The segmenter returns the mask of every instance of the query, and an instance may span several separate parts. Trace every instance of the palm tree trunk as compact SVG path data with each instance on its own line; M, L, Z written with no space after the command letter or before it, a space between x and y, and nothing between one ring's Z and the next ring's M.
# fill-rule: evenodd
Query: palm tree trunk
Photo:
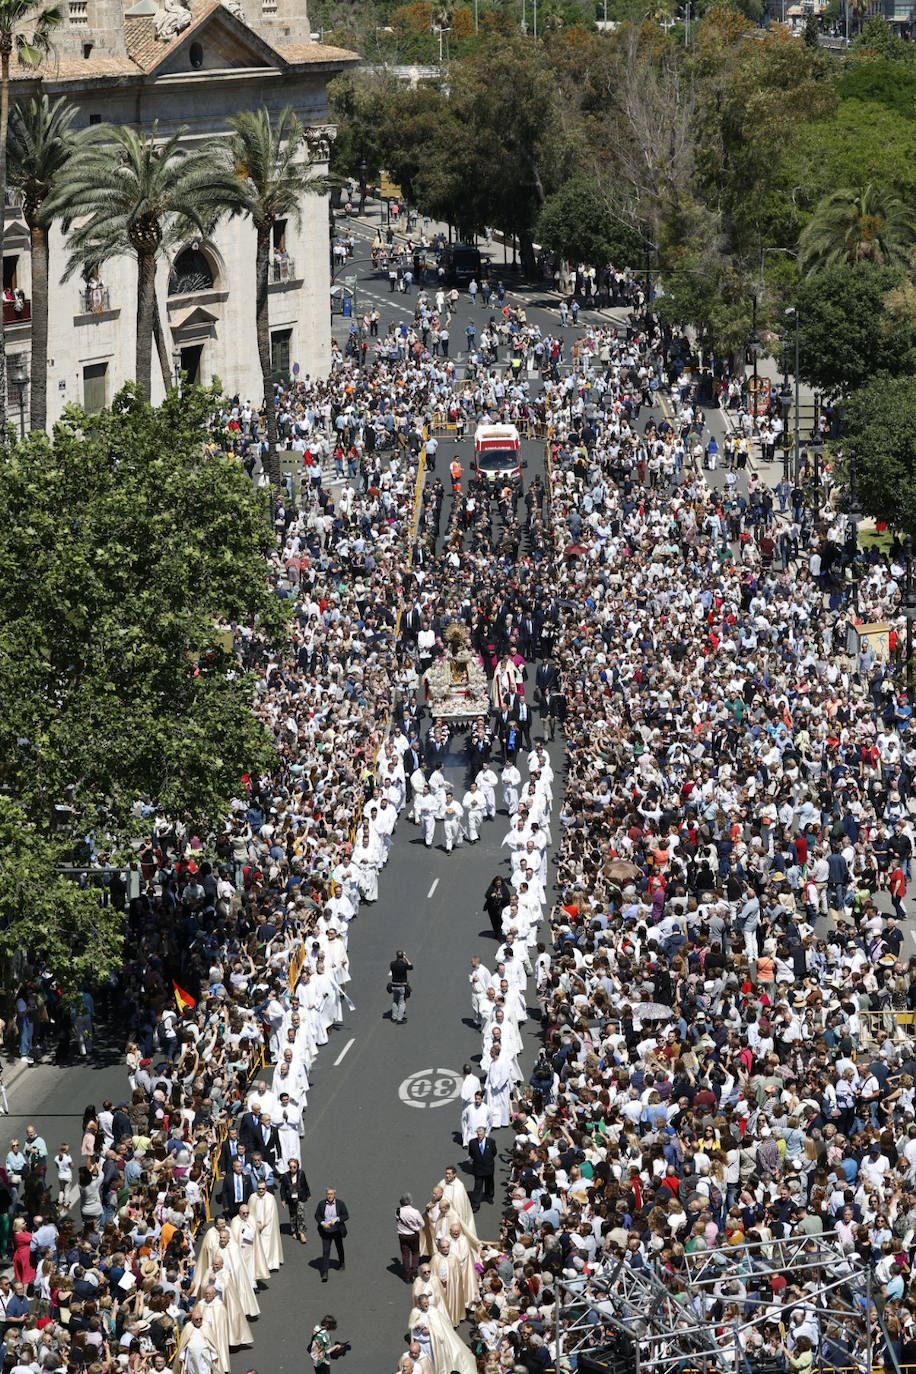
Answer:
M0 269L3 265L5 242L5 229L7 154L10 90L10 58L12 47L12 34L4 34L0 51ZM0 442L5 442L7 425L7 365L5 331L5 323L0 310Z
M138 252L138 276L136 334L136 360L135 377L137 385L143 398L149 401L151 384L153 319L156 299L155 292L156 259L154 254Z
M280 468L277 447L277 429L270 349L269 322L268 271L271 236L270 225L257 226L256 263L256 338L262 376L268 445L266 471L270 483L278 486L280 482Z
M174 384L171 368L171 360L167 348L159 311L158 300L154 290L153 311L153 334L156 346L164 389L167 394Z
M30 426L32 430L42 431L46 429L47 417L48 294L48 271L49 263L48 232L44 227L33 223L29 225L31 245L32 302L31 311L31 385Z

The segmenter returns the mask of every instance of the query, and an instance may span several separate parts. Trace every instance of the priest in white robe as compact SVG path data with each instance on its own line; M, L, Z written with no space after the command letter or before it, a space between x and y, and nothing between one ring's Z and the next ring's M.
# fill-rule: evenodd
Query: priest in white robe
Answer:
M246 1267L239 1247L227 1227L220 1234L218 1254L222 1256L225 1265L233 1270L236 1277L242 1308L247 1318L258 1317L260 1313L260 1307L256 1294L256 1289Z
M473 1212L466 1188L453 1166L446 1166L444 1176L437 1185L442 1191L442 1195L449 1203L451 1212L476 1239L477 1230Z
M230 1231L239 1248L245 1268L253 1287L268 1280L270 1272L261 1244L260 1233L251 1216L249 1204L245 1203L240 1206L238 1214L230 1223Z
M195 1306L182 1330L173 1365L177 1374L217 1374L220 1368L218 1351L209 1336L203 1329L203 1307Z
M485 1101L483 1089L478 1087L471 1102L462 1111L460 1126L463 1146L466 1150L470 1143L475 1137L479 1127L483 1127L488 1135L492 1129L493 1123L492 1111Z
M477 1374L476 1360L469 1348L455 1333L445 1309L439 1306L431 1307L427 1296L421 1296L416 1307L412 1309L407 1321L412 1337L416 1329L425 1330L428 1334L432 1349L432 1359L436 1374Z
M253 1336L244 1311L244 1306L235 1275L231 1268L225 1264L222 1252L218 1252L212 1258L208 1278L208 1285L212 1285L226 1310L228 1323L228 1340L231 1347L253 1345Z
M276 1200L267 1190L265 1182L262 1178L258 1183L256 1193L248 1200L252 1219L259 1232L264 1257L270 1271L277 1271L284 1262L283 1257L279 1215Z
M305 964L295 994L301 1010L307 1021L310 1037L316 1048L328 1042L327 1029L321 1011L324 1000L324 991L314 982L311 968Z
M485 1082L484 1099L491 1112L492 1126L496 1129L509 1126L511 1117L511 1095L513 1083L511 1065L499 1055L499 1051L494 1048L490 1053Z
M277 1131L280 1148L276 1169L278 1175L288 1171L290 1159L295 1158L301 1165L301 1144L302 1106L293 1100L287 1092L282 1092L277 1109L270 1120Z
M475 1246L457 1221L452 1221L450 1228L450 1256L457 1270L461 1294L459 1301L462 1305L462 1316L465 1309L476 1303L479 1289L479 1277L475 1265L481 1248L479 1244Z
M223 1374L230 1374L231 1369L228 1314L225 1305L212 1285L204 1285L202 1305L203 1317L202 1329L217 1352L218 1366Z

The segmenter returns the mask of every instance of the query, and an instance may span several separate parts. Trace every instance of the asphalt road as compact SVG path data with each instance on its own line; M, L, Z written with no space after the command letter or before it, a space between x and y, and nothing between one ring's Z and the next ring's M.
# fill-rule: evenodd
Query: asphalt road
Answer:
M285 1241L286 1264L260 1299L262 1314L254 1330L256 1346L233 1357L234 1374L256 1367L262 1372L300 1369L313 1324L327 1311L338 1317L340 1337L353 1343L344 1365L354 1374L373 1374L393 1368L403 1349L410 1290L401 1278L394 1215L401 1194L409 1192L421 1210L449 1162L462 1170L465 1156L458 1137L462 1067L467 1061L479 1068L481 1040L472 1023L468 974L471 955L477 953L490 968L496 942L482 907L483 893L495 873L510 874L508 850L500 846L510 824L505 811L483 826L480 843L445 854L440 825L435 848L427 850L404 810L389 861L380 878L378 903L362 909L350 929L351 998L357 1006L320 1052L312 1075L302 1159L315 1204L327 1186L334 1186L351 1212L344 1273L332 1266L327 1286L321 1284L317 1266L321 1246L313 1223L307 1248ZM388 966L397 948L403 948L414 965L406 1024L398 1026L389 1020ZM481 1237L496 1239L507 1167L499 1163L495 1205L482 1205L476 1222ZM526 482L544 471L544 443L525 442ZM444 770L459 797L465 789L465 760L455 753ZM528 1018L522 1067L528 1073L537 1049L537 1020ZM454 444L443 440L436 474L445 479ZM562 748L549 745L558 799ZM460 449L466 470L471 447L467 439ZM509 1131L497 1133L498 1144L508 1144Z
M401 1194L409 1191L421 1209L447 1163L462 1165L464 1154L455 1137L460 1115L459 1091L462 1065L480 1055L480 1037L470 1023L470 998L466 975L471 954L492 952L495 942L482 906L483 891L495 873L509 871L500 843L509 826L504 814L484 827L481 842L446 854L440 845L429 851L403 814L391 856L381 878L379 902L362 910L350 933L351 994L357 1005L316 1061L302 1159L315 1201L330 1184L350 1209L345 1273L332 1268L327 1286L321 1285L316 1265L321 1250L313 1227L307 1249L285 1241L287 1263L262 1297L254 1351L236 1354L232 1370L299 1370L311 1327L325 1311L337 1315L340 1335L354 1345L345 1366L356 1374L392 1369L403 1348L410 1291L399 1275L394 1213ZM415 964L406 1024L389 1021L388 964L399 946ZM501 1190L495 1207L481 1206L477 1226L483 1238L497 1235ZM446 772L457 788L463 785L463 762L455 759ZM533 1023L529 1022L529 1043L533 1046Z

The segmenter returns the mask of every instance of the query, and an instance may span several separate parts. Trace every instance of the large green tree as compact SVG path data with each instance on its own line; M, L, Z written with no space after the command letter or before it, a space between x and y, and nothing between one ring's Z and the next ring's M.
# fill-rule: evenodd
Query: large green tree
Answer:
M237 463L208 438L218 406L218 393L189 387L154 410L129 389L119 394L111 410L89 416L74 406L55 427L53 441L38 433L0 457L0 775L6 790L40 828L49 825L53 805L66 801L81 811L102 805L113 826L127 824L135 798L144 794L172 815L190 813L201 823L221 818L243 772L263 765L270 756L266 734L250 711L251 688L232 648L229 625L256 627L272 642L284 634L281 604L268 587L266 558L273 541L266 495L253 489Z
M97 889L81 890L74 882L56 872L63 855L61 846L30 821L24 810L7 796L0 796L0 958L7 962L24 953L32 964L46 966L59 980L64 996L97 984L118 967L122 946L123 915L113 907L100 907Z
M0 0L0 201L4 197L7 183L7 154L10 101L11 62L14 52L21 66L37 70L51 47L54 30L63 23L63 13L57 5L41 6L30 0ZM0 315L0 436L5 436L7 416L7 377L4 323ZM5 225L4 206L0 203L0 264L4 259Z
M150 395L154 322L157 310L155 281L158 256L194 231L204 235L212 223L213 186L219 164L213 145L191 146L184 141L188 130L183 126L164 138L155 125L149 135L126 127L106 128L104 141L82 148L70 159L46 208L47 214L69 217L72 226L68 235L69 262L65 278L78 271L96 268L114 256L134 257L138 273L136 312L136 382L144 396Z
M842 263L866 262L893 267L905 267L916 244L916 218L911 208L886 187L870 183L861 189L839 188L821 201L799 237L799 254L802 268L809 273Z
M894 270L865 263L833 266L803 280L798 286L795 299L799 317L801 378L815 389L832 396L846 395L879 373L902 374L912 370L916 359L916 333L911 319L888 310L887 296L900 286L901 274Z
M73 152L96 135L96 129L73 130L73 123L78 111L63 98L51 101L46 94L16 102L11 112L9 131L9 183L21 194L23 214L30 234L32 288L31 327L31 392L30 415L32 429L45 429L47 414L47 389L49 238L53 216L48 210L49 201Z
M916 376L901 377L882 376L875 378L850 396L845 411L845 445L856 450L857 485L865 510L876 518L888 521L895 527L916 536L916 428L912 422L916 411Z
M222 209L249 218L255 230L255 335L262 379L268 443L267 473L274 484L280 484L277 425L269 326L269 269L275 224L288 219L301 224L303 198L326 189L324 181L315 176L309 164L304 126L288 106L273 121L267 109L241 113L230 121L233 132L225 151L226 163L224 175L208 194L219 197Z
M546 199L535 226L536 239L544 246L569 258L594 263L614 262L618 266L640 266L644 257L644 244L638 232L626 222L622 209L615 200L608 197L593 179L580 175L569 179Z

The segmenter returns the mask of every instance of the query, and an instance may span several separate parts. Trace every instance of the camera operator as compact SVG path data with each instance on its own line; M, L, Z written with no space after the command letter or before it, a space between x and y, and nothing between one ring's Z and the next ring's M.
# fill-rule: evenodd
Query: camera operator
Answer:
M328 1314L315 1326L309 1348L309 1353L317 1374L330 1374L330 1361L344 1355L350 1348L349 1342L336 1342L333 1334L337 1329L337 1322L333 1315Z

